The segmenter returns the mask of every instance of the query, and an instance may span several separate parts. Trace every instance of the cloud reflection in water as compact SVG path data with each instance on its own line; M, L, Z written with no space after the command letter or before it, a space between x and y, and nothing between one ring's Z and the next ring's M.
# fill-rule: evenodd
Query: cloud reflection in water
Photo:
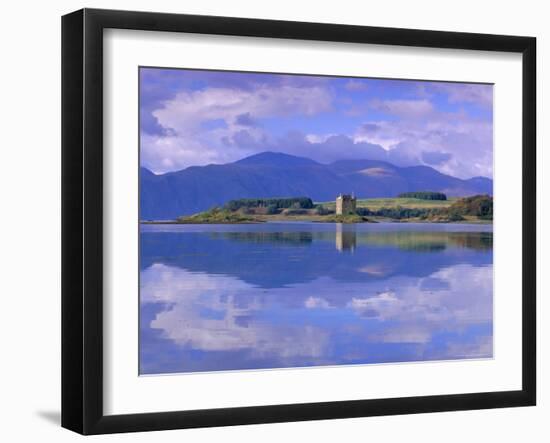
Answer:
M353 248L344 249L335 232L312 231L295 236L252 231L261 228L252 227L242 237L238 233L180 232L171 237L164 232L142 232L144 258L151 263L140 271L141 300L140 373L145 374L389 362L492 357L492 247L487 246L487 237L492 233L390 233L354 232L345 236ZM256 272L254 278L237 262L238 258L253 258ZM277 279L254 280L278 272ZM206 254L197 259L197 247ZM222 249L203 248L213 244Z

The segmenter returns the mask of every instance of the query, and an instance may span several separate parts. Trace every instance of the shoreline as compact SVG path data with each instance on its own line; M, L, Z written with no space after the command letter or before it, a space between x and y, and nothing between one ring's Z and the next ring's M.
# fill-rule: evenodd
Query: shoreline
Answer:
M449 224L462 224L493 225L493 220L470 219L455 221L433 221L417 219L403 219L399 220L395 219L380 218L372 217L370 220L350 222L340 222L332 220L320 220L300 218L289 219L288 217L285 219L280 218L264 219L259 219L255 221L231 221L227 222L215 221L196 221L183 222L176 220L140 220L139 225L249 225L269 223L301 223L336 224L376 224L380 223L389 224L407 224L411 223L440 225Z
M231 201L222 207L215 207L209 210L179 217L171 220L141 220L140 224L253 224L275 222L297 222L347 224L380 223L398 223L445 224L454 223L483 224L492 225L492 197L485 195L456 198L438 201L407 198L389 198L357 200L359 204L356 208L355 199L351 208L336 208L333 202L314 203L308 198L294 198L295 202L291 199L257 200L244 199Z

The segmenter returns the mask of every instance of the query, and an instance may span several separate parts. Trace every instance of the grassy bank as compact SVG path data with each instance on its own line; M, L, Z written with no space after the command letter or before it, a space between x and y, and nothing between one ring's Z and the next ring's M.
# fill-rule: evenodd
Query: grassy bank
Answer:
M192 216L183 216L176 219L175 223L182 224L236 224L255 223L262 222L253 216L243 214L237 211L230 211L218 208L213 208L211 210L191 215Z
M383 198L361 199L357 199L357 208L368 208L373 210L385 208L395 208L399 207L424 209L441 208L446 208L450 206L460 198L455 197L451 197L446 200L429 200L414 198ZM328 202L316 202L316 205L321 205L329 210L335 210L335 201L330 201Z
M451 198L447 200L430 200L415 198L391 198L363 199L357 201L356 214L335 215L335 202L312 203L310 199L304 198L296 198L296 203L290 199L251 199L230 201L231 204L188 216L182 216L173 221L148 223L207 224L238 224L283 221L330 223L375 223L379 222L422 223L492 223L492 197L479 195L471 197L459 198ZM291 204L291 207L280 207L282 204ZM257 200L260 206L252 206Z

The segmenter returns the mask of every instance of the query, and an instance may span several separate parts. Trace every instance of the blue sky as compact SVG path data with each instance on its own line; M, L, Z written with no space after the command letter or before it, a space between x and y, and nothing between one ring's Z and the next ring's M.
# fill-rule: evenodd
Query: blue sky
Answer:
M190 166L231 162L259 152L274 151L308 157L323 163L344 159L375 159L387 161L400 166L428 165L448 174L463 178L478 176L492 177L493 151L493 85L400 80L332 77L151 68L140 68L140 120L141 164L157 174L182 169Z

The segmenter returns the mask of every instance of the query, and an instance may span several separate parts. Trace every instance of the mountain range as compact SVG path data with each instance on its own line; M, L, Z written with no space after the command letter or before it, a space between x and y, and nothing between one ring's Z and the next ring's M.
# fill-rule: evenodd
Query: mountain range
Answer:
M443 174L428 166L399 167L384 161L370 160L342 160L327 164L322 164L310 159L276 152L262 152L231 163L189 167L183 170L157 175L144 167L140 168L140 220L165 220L206 210L214 206L221 205L232 199L243 198L286 197L308 196L315 201L332 201L339 193L353 193L359 198L394 197L403 192L416 191L440 191L450 196L464 196L478 194L492 194L493 182L490 178L476 177L465 180Z

